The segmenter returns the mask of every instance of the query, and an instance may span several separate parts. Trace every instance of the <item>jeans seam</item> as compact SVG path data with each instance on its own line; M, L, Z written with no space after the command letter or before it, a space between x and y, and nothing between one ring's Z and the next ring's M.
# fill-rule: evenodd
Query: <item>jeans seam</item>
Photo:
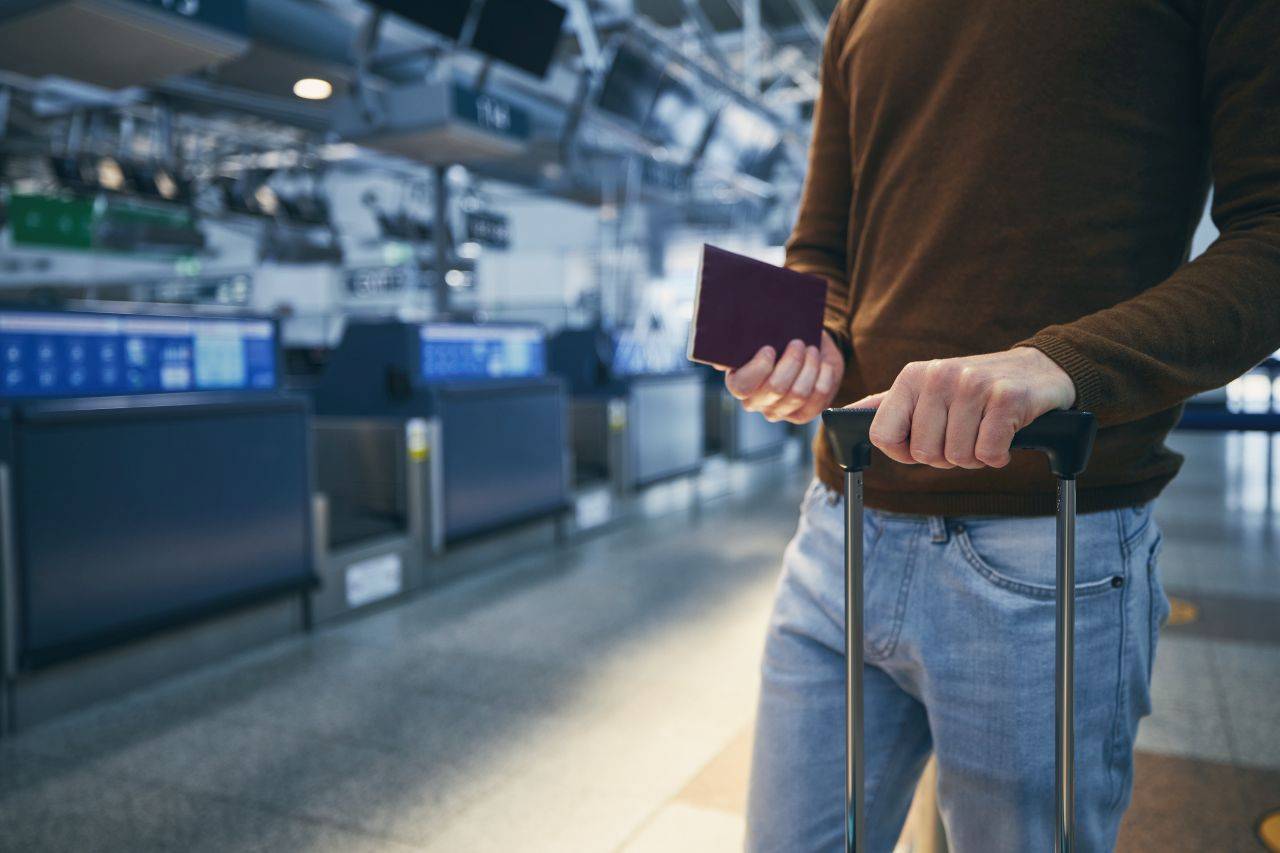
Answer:
M1132 584L1128 582L1132 576L1130 551L1125 547L1122 557L1122 568L1125 574L1124 593L1120 600L1120 628L1121 634L1120 651L1116 663L1116 700L1114 704L1111 736L1108 740L1107 764L1112 787L1109 811L1113 817L1119 807L1124 786L1121 772L1116 759L1117 752L1123 748L1124 728L1122 724L1127 706L1125 684L1126 661L1134 651L1130 646L1133 640L1129 613L1132 596Z
M900 755L902 751L901 746L908 732L908 725L906 719L899 719L898 724L898 729L894 739L892 749L887 753L888 759L881 763L878 778L866 780L864 790L867 796L864 802L864 820L868 820L881 790L881 785L890 765L896 756Z
M903 578L899 587L889 633L882 644L875 644L872 649L877 660L883 660L889 657L896 648L905 618L906 603L917 557L919 540L925 526L918 526L913 532L903 572Z
M1153 520L1153 514L1148 510L1144 521L1136 530L1128 531L1124 529L1122 510L1115 510L1118 521L1118 532L1121 548L1127 558L1139 540L1145 534Z
M1158 558L1162 540L1158 535L1147 553L1148 615L1149 648L1146 671L1149 685L1153 675L1153 668L1159 631L1163 626L1163 620L1158 615L1166 597L1158 577Z

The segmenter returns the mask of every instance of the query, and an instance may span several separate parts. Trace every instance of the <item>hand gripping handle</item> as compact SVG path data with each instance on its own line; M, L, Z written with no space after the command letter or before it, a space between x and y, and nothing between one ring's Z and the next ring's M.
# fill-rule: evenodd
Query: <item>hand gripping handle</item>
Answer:
M1058 410L1044 414L1015 434L1011 449L1037 450L1046 454L1052 472L1058 479L1073 479L1085 469L1091 452L1097 429L1095 417L1090 412ZM869 430L876 411L869 409L837 408L825 410L822 416L840 466L846 471L861 471L869 466L871 446Z

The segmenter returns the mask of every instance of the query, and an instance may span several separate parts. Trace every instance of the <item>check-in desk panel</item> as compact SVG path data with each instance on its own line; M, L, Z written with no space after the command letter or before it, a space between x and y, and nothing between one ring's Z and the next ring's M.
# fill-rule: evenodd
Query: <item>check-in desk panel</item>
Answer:
M5 714L10 728L100 697L116 683L140 684L243 647L248 639L298 630L305 620L304 593L313 586L308 400L278 391L275 323L261 318L199 317L0 310L0 552ZM239 627L220 629L232 614L251 610L258 615L237 618Z
M677 476L698 472L702 464L704 440L704 391L700 375L682 363L661 372L652 369L639 346L628 336L595 328L562 330L550 341L551 368L565 379L572 391L574 469L580 485L604 477L623 493Z
M546 376L542 331L531 326L381 321L349 324L316 389L316 411L323 419L360 418L406 422L415 418L427 424L430 441L425 509L434 542L444 544L562 512L568 507L567 404L562 381Z

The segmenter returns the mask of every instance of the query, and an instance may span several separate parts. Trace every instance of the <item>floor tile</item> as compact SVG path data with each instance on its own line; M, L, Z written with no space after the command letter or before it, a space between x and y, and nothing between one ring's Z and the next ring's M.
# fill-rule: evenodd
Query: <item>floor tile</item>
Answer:
M620 853L733 853L742 849L745 836L745 824L741 816L682 803L672 803L661 810L633 839L623 846Z

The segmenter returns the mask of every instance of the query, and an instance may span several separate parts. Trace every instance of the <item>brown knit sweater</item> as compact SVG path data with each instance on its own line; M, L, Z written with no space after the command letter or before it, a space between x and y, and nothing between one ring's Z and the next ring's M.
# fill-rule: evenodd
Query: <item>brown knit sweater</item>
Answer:
M1092 463L1079 485L1082 512L1132 505L1155 497L1177 472L1182 459L1163 445L1187 397L1230 381L1280 347L1280 2L1263 0L842 0L832 19L825 49L806 189L787 255L788 267L819 274L830 281L826 325L850 356L837 406L888 388L906 362L984 353L1028 344L1041 350L1071 375L1079 408L1096 412L1101 426ZM1006 469L946 470L894 464L878 454L866 475L866 503L890 511L931 514L1052 514L1055 488L1043 459L1020 452ZM1215 191L1212 213L1222 235L1205 254L1188 264L1189 245L1212 179ZM825 436L817 437L818 476L838 490L843 483Z

